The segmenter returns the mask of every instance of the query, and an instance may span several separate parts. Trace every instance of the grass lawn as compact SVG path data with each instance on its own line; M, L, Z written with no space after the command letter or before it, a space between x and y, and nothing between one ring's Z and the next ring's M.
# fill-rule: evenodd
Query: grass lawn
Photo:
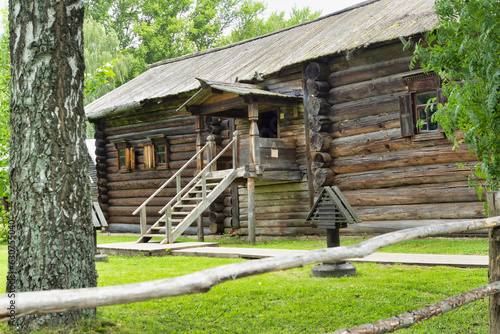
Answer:
M397 253L444 254L481 255L488 255L488 238L424 238L426 239L413 240L384 248L380 252ZM220 247L239 247L262 248L286 249L309 250L326 248L326 237L322 237L278 238L261 238L257 237L257 242L250 246L245 239L234 236L220 237L215 238L208 236L205 240L219 243ZM131 236L118 236L98 235L98 243L132 242L137 240L139 237ZM340 242L342 246L354 245L367 240L372 236L341 236ZM196 241L196 239L178 239L178 241Z
M98 308L98 322L77 327L43 331L49 333L244 333L319 333L330 332L342 327L349 327L374 321L418 308L456 294L487 284L487 269L466 269L460 268L366 264L356 264L357 276L348 278L312 278L310 272L311 266L246 278L216 286L208 293ZM226 264L241 262L246 260L186 257L128 257L110 256L109 263L97 263L100 286L132 283L178 276ZM488 321L487 314L487 301L480 301L397 333L486 333ZM463 254L484 254L487 249L487 239L426 239L394 246L383 251L429 253L433 249L442 253ZM310 249L326 247L323 240L307 240L291 239L259 241L255 247ZM0 245L0 287L5 287L7 260L7 245ZM99 243L133 241L136 237L115 237L99 236ZM231 238L218 240L222 246L247 246L246 242ZM358 243L364 238L343 238L345 243Z

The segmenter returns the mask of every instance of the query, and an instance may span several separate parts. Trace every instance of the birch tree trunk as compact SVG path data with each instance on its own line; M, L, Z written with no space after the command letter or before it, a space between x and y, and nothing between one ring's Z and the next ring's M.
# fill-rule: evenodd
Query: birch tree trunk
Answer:
M19 319L15 318L15 292L92 287L97 284L92 237L91 207L87 155L85 143L85 128L83 104L84 74L83 47L83 2L79 0L45 1L23 0L11 0L9 8L11 67L12 74L10 172L12 206L11 211L11 236L9 244L9 268L7 291L14 309L11 313L12 324L23 330L53 324L71 322L83 316L95 314L95 309L77 310L49 315L34 315Z

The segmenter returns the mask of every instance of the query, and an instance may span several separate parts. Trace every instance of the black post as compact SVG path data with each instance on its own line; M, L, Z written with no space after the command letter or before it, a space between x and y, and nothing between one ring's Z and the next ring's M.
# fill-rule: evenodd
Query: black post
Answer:
M355 276L356 272L356 269L354 265L348 262L344 261L338 261L327 263L319 264L313 267L311 271L312 276L317 277L334 277ZM331 227L326 229L327 235L327 248L340 247L340 226L337 224Z

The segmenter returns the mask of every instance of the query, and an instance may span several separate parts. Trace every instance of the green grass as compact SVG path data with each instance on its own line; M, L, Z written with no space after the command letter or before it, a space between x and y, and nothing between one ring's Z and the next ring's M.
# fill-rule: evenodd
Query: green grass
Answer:
M209 333L319 333L330 332L342 327L350 327L392 316L436 302L450 296L487 284L487 269L474 269L395 265L364 264L356 264L357 276L348 278L313 278L310 273L311 266L246 278L218 285L207 293L99 308L97 322L80 324L76 327L42 331L46 333ZM178 276L226 264L244 262L246 260L187 257L130 257L110 256L109 263L96 263L99 276L99 286L125 284ZM397 333L486 333L488 321L487 314L487 301L480 301ZM476 249L479 253L487 239L424 239L394 249L399 252L408 252L415 249L426 252L430 249L442 249L454 253ZM324 248L324 240L260 240L255 247L309 249ZM5 287L7 257L5 245L0 245L0 286ZM136 237L115 237L99 236L99 243L112 242L135 241ZM247 246L245 241L230 238L219 240L222 246ZM344 238L345 243L356 243L364 239L360 238Z
M488 238L426 238L424 239L413 240L384 248L379 251L384 252L395 253L442 254L483 255L488 255ZM206 241L218 242L220 247L238 247L261 248L307 250L326 248L326 237L322 237L278 238L261 238L257 237L257 241L254 245L249 245L245 238L241 238L234 236L226 236L221 238L205 237ZM139 237L131 236L116 236L98 235L98 243L103 243L126 242L136 241ZM353 245L368 240L371 236L356 237L352 236L341 236L341 246ZM180 239L177 241L196 241L196 239Z

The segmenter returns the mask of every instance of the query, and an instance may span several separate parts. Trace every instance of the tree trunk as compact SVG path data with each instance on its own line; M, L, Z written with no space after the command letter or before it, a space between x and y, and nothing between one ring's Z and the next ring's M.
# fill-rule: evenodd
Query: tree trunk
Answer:
M489 230L489 283L493 283L500 280L500 227L491 227ZM500 333L500 294L497 293L489 296L489 334ZM488 216L492 217L500 213L500 192L487 192Z
M97 282L94 258L93 230L91 218L91 193L88 174L88 161L85 141L85 123L83 103L83 77L84 70L82 33L84 6L82 1L70 1L50 2L26 0L11 0L9 8L11 68L12 73L10 174L12 209L11 244L14 249L9 254L9 278L7 282L7 292L14 292L95 287ZM33 315L18 319L11 313L12 324L24 331L36 327L76 321L83 316L95 315L95 309L86 309L48 315ZM11 293L12 301L15 306L15 293Z

